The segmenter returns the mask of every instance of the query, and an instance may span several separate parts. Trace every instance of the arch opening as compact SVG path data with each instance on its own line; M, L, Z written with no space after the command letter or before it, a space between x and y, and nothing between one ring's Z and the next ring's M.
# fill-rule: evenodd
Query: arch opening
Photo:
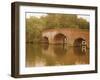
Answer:
M48 45L49 41L47 37L43 37L42 39L42 43L47 43Z
M65 35L60 33L56 35L55 34L54 40L55 44L63 44L67 43L67 39Z
M82 38L78 38L74 41L74 45L75 49L81 52L86 52L87 48L86 40Z
M77 47L87 46L86 41L85 39L81 38L77 38L74 42L74 46Z

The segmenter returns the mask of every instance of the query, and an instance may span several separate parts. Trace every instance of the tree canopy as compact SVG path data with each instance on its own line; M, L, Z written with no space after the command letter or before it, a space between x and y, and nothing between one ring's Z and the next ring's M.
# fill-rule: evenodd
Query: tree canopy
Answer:
M41 36L41 32L46 29L52 29L56 28L54 29L59 28L76 28L89 30L89 22L86 20L82 18L78 18L77 15L73 14L48 14L45 16L38 17L32 16L30 18L26 18L26 42L36 42L40 40Z

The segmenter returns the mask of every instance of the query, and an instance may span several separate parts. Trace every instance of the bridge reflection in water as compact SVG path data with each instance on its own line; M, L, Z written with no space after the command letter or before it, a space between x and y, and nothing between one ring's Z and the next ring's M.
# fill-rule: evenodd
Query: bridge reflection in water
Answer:
M73 47L69 46L66 44L54 44L56 45L50 44L26 44L26 67L34 67L39 66L37 67L46 66L52 66L63 65L61 66L66 65L70 65L85 64L89 64L89 48L86 48L84 45L83 47L77 46Z

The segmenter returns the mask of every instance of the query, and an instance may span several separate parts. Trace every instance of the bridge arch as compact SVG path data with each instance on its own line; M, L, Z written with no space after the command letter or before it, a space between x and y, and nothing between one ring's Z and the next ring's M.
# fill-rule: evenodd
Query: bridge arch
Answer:
M45 43L49 43L49 41L48 37L44 36L43 38L42 36L42 42Z
M63 44L67 43L67 38L64 34L60 33L59 33L55 35L54 38L54 42L57 44Z
M74 46L79 47L83 46L87 46L86 41L84 38L78 37L80 38L76 38L74 41Z
M66 43L71 46L75 46L73 45L78 46L82 44L80 43L86 43L87 48L89 48L89 31L88 30L74 29L69 28L71 29L67 28L64 28L60 29L49 29L42 32L42 37L47 37L45 38L44 39L44 40L49 42L49 44L59 44Z

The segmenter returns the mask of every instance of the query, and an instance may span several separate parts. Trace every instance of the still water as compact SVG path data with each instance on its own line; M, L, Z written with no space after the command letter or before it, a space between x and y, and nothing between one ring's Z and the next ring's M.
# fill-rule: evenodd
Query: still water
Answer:
M26 44L26 67L35 67L50 66L55 66L66 65L70 65L85 64L89 64L89 49L86 49L86 51L81 51L83 50L79 47L73 47L66 45L60 45L62 44L56 45L40 44Z

